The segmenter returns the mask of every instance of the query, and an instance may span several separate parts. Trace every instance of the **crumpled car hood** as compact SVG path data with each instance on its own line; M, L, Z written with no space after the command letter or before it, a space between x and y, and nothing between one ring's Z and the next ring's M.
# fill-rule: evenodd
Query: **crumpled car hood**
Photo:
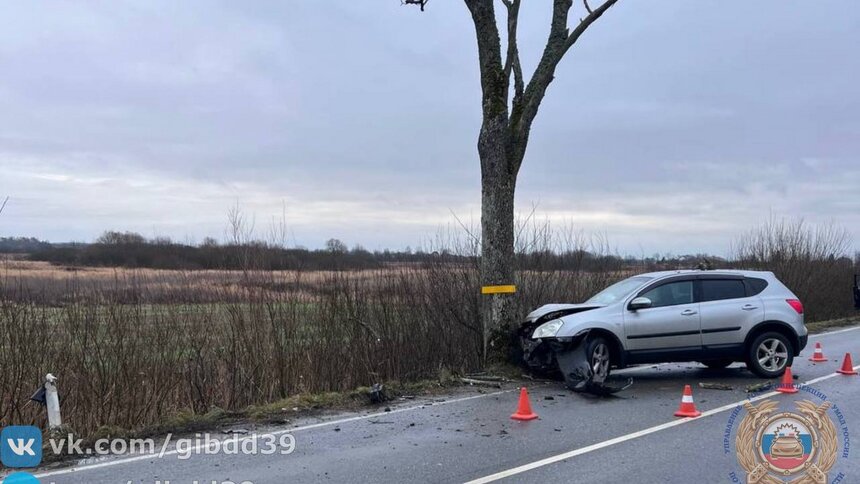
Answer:
M562 311L565 315L578 312L605 307L604 305L594 304L584 304L548 304L540 307L534 310L526 316L526 322L533 322L551 313Z

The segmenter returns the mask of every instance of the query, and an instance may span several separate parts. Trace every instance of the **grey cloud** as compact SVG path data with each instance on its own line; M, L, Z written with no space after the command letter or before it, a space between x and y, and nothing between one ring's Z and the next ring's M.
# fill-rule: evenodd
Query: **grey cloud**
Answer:
M35 235L56 240L93 238L104 228L125 228L182 237L222 236L225 209L237 201L265 220L286 204L297 242L317 247L330 235L371 247L412 245L451 219L450 210L466 218L479 215L479 172L475 145L480 119L475 40L463 2L437 2L424 15L393 0L378 2L120 2L77 4L19 2L5 6L11 19L0 33L0 192L14 197L0 224L3 234ZM860 96L853 85L859 72L860 7L832 0L815 10L774 0L743 4L744 15L719 0L647 2L624 0L596 25L562 64L537 121L518 185L518 206L526 211L534 201L553 220L570 220L589 230L606 230L621 250L725 252L733 234L774 214L841 223L857 233L860 178ZM521 40L526 70L533 68L546 34L548 10L538 2L523 9Z

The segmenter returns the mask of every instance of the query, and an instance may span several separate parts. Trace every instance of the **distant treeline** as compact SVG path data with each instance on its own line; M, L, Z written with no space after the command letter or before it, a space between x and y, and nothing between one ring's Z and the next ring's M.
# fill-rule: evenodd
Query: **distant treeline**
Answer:
M30 253L36 251L48 249L52 247L50 243L38 240L38 239L30 237L0 237L0 253L11 253L15 254L26 253Z
M230 243L222 244L211 238L198 245L178 243L166 238L148 238L133 232L106 232L93 243L53 244L32 239L0 239L18 242L2 246L16 249L0 251L26 253L29 260L44 261L60 265L192 270L207 269L240 270L338 270L373 269L396 263L417 263L438 262L477 263L474 255L455 254L447 250L437 251L410 250L394 251L369 251L359 246L349 249L344 242L330 238L324 249L286 248L260 241L241 244ZM665 257L658 256L639 258L594 253L582 248L562 251L540 250L517 254L517 267L529 270L589 270L596 271L634 266L681 268L692 268L706 260L718 266L725 262L716 256L692 255Z
M209 269L238 270L316 270L361 269L379 268L384 262L398 262L406 259L402 253L382 252L372 253L359 247L348 250L344 244L334 239L330 240L325 250L310 250L302 248L285 248L261 242L251 242L244 244L220 244L211 238L198 245L182 244L163 238L147 239L139 234L133 233L106 232L92 244L80 244L48 245L29 252L28 259L63 265L192 270ZM433 257L427 254L413 254L412 257Z

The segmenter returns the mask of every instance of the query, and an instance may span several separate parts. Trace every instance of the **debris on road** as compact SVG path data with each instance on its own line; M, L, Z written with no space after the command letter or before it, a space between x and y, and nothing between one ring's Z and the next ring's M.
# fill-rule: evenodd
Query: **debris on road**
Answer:
M224 434L247 434L248 430L240 428L236 429L226 429L221 432Z
M733 386L727 384L707 382L699 382L699 387L705 389L730 391L734 389Z
M388 399L384 391L384 387L381 383L373 384L369 391L369 396L371 403L376 404L383 403Z
M527 379L535 382L542 383L552 383L556 382L554 380L539 378L533 376L525 373L524 373L520 375L523 379Z
M745 393L755 393L768 388L771 386L771 382L759 382L761 383L752 384L745 387Z
M490 381L482 380L471 378L460 378L460 381L465 384L471 385L490 386L488 387L501 388L503 384L499 381Z
M495 381L502 382L507 381L507 378L500 376L492 375L488 375L484 372L477 373L471 373L466 375L467 378L470 378L485 381Z

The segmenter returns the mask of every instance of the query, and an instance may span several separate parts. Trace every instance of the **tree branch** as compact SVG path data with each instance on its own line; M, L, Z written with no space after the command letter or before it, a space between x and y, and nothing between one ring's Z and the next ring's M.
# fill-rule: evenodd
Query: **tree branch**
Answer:
M0 214L2 214L3 210L4 210L6 205L9 200L9 196L7 196L4 200L2 204L0 204Z
M554 78L555 69L568 50L573 46L585 31L611 7L619 0L606 0L597 8L592 10L586 0L584 0L589 14L570 32L567 27L569 12L572 6L572 0L553 0L553 14L547 43L541 58L525 90L523 101L519 107L515 106L511 114L511 123L519 154L524 154L531 126L548 87ZM515 158L521 159L522 155Z
M504 74L509 84L511 75L513 72L514 80L514 104L518 104L521 100L524 90L524 83L518 48L517 34L518 26L518 16L521 3L521 0L501 0L507 9L508 16L507 25L507 32L508 38L507 55L504 67Z
M464 0L471 13L476 30L481 78L483 114L485 120L502 115L507 116L507 93L508 85L501 59L501 52L499 31L496 22L494 6L494 0Z
M404 5L417 5L419 6L422 13L425 9L425 7L429 0L401 0L401 4Z
M547 42L540 60L524 92L522 102L512 108L511 123L514 136L517 140L518 151L524 153L531 124L536 114L547 87L552 80L555 68L563 54L568 35L567 23L569 11L572 6L572 0L553 0L553 13Z
M587 29L587 28L603 15L607 10L615 4L619 0L606 0L601 6L594 10L588 9L589 15L584 19L580 23L570 34L563 53L562 56L566 53L569 48L573 46L578 39ZM588 7L587 0L586 3L586 7Z

